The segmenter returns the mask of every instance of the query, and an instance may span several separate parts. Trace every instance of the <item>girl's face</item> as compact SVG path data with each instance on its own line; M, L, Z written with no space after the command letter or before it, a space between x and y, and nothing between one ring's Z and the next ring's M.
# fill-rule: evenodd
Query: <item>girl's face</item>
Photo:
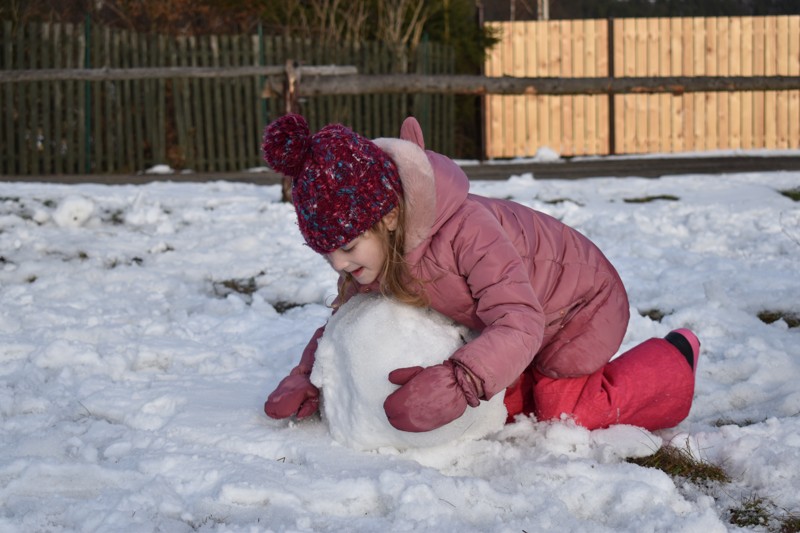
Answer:
M383 246L378 235L372 231L368 231L346 245L326 255L328 261L335 270L341 274L347 273L351 274L354 280L362 285L367 285L377 280L382 271L386 256Z
M351 274L354 280L361 285L368 285L378 280L387 258L383 243L378 233L374 231L367 231L346 245L324 256L334 269L341 274L347 273ZM397 208L382 218L382 222L391 232L397 227Z

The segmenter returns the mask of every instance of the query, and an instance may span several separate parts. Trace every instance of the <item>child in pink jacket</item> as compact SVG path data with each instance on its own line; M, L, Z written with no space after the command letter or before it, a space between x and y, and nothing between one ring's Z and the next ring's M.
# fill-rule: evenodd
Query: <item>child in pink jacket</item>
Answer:
M428 306L480 334L437 366L398 368L386 377L399 387L385 400L384 409L391 424L399 430L418 432L433 430L461 416L468 409L504 390L509 422L518 414L534 414L539 421L566 415L590 429L625 423L653 429L675 426L687 416L692 402L700 342L692 332L681 328L662 338L651 338L610 362L622 342L629 320L629 304L622 280L602 252L582 234L549 216L513 202L470 194L467 176L451 159L425 149L420 126L412 117L404 122L399 139L367 139L341 125L328 125L312 136L304 117L290 114L273 121L264 132L263 157L274 170L292 178L292 197L305 243L325 257L339 275L339 293L334 309L359 292L379 292L413 305ZM269 396L264 410L272 418L306 417L317 411L320 391L309 381L317 343L325 326L314 334L297 365Z

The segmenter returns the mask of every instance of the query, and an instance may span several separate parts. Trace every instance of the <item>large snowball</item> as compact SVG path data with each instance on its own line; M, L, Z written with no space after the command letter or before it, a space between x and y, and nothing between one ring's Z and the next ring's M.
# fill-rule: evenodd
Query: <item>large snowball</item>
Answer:
M387 376L393 369L418 365L425 366L441 363L463 344L468 331L434 311L416 308L379 296L357 295L341 307L331 318L319 343L311 381L322 390L322 413L335 440L352 448L366 450L388 447L400 449L435 446L462 439L478 439L501 428L507 418L502 393L474 408L468 408L462 417L436 430L422 433L410 433L397 430L390 425L383 410L384 399L398 387L388 381Z

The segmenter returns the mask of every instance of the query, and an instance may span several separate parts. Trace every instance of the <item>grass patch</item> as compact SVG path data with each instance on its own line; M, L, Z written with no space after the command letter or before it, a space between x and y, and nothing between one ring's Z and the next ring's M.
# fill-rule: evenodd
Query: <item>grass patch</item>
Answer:
M789 514L783 509L778 508L774 503L757 495L753 495L743 500L741 504L728 510L728 521L733 525L744 528L762 528L767 531L782 533L800 533L800 516Z
M108 270L114 269L120 266L131 266L135 265L140 266L144 263L144 259L140 257L133 257L129 259L117 258L113 258L109 260L105 261L104 265Z
M253 295L259 288L256 278L265 274L261 271L257 276L244 278L232 279L217 281L211 281L213 295L218 298L224 299L229 295L235 293L241 295L248 305L252 303ZM303 304L279 300L275 303L270 302L276 311L280 314L285 314L288 310L305 305Z
M647 468L654 468L662 471L672 477L677 477L685 479L697 484L711 482L728 483L731 477L719 466L697 459L687 450L668 445L662 447L654 454L641 458L630 458L626 461Z
M716 427L721 427L725 426L734 425L740 427L745 427L753 425L760 422L749 419L745 419L741 421L726 418L722 418L715 421L713 425Z
M800 516L790 515L781 520L781 526L780 533L800 533Z
M42 200L33 198L25 199L19 197L5 196L0 198L0 214L16 216L24 220L29 220L39 224L43 223L35 218L38 211L43 208L53 209L57 205L55 201L48 199Z
M757 314L758 318L767 325L782 319L786 322L789 328L795 328L800 327L800 314L790 311L764 310Z
M655 454L641 458L630 458L625 461L644 467L661 470L671 477L685 479L695 484L708 487L714 484L728 484L732 479L721 467L695 458L688 450L667 445L661 447ZM744 499L737 505L726 510L729 524L743 528L755 528L782 533L800 533L800 517L780 509L772 502L757 495L753 495Z
M672 195L652 195L654 196L649 196L634 198L625 198L622 200L626 203L646 203L663 200L666 201L678 201L680 198Z
M737 507L729 509L729 523L741 527L751 527L765 526L769 524L773 515L764 499L757 496L753 496L745 500Z
M568 202L572 203L580 207L583 207L583 204L574 200L567 198L556 198L548 200L541 200L543 204L552 205L556 205Z
M120 208L115 210L106 210L101 216L101 220L106 223L117 226L125 224L125 214Z
M661 322L662 319L669 314L663 311L654 308L654 309L643 310L639 310L639 314L644 317L650 318L652 320L656 322Z
M283 314L293 308L300 307L304 304L295 303L293 302L279 301L272 304L275 309L279 314Z
M212 282L212 286L214 295L220 298L226 298L229 294L236 293L245 296L248 303L252 300L252 296L258 289L256 282L255 277L248 277L250 278L232 279Z
M778 191L783 195L789 198L794 201L800 201L800 187L795 187L795 188L784 190Z

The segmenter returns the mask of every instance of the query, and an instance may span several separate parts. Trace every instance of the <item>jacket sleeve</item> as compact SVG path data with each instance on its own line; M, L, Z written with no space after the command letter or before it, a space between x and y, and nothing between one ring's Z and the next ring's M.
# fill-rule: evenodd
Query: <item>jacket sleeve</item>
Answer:
M318 342L324 333L325 324L317 329L310 339L302 353L300 361L296 367L290 371L290 375L304 374L309 375L311 374L315 358Z
M466 281L477 307L477 315L486 326L479 336L455 352L450 358L467 367L480 382L486 399L510 386L531 362L542 343L545 319L542 306L532 287L527 266L498 220L489 212L483 209L475 209L462 218L452 243L455 259L459 273Z

